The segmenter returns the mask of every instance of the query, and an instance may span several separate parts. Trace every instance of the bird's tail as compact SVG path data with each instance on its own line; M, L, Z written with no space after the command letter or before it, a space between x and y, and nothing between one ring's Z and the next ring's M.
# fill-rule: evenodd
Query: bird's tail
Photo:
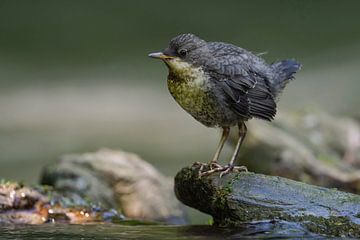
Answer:
M284 60L277 62L274 63L270 66L274 69L275 77L273 78L272 87L272 92L277 99L278 96L282 91L290 80L294 79L294 74L301 68L301 64L298 62L294 60Z

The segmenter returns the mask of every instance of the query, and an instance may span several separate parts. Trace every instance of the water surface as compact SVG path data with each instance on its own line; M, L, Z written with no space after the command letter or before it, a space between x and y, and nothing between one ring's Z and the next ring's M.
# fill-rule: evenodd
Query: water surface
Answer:
M162 240L201 239L215 240L218 239L230 239L273 238L289 238L314 237L315 235L307 233L303 228L296 224L283 222L276 224L265 222L256 224L248 224L243 227L233 228L219 228L206 225L176 226L151 225L131 226L127 226L115 224L81 225L48 224L36 226L7 226L0 227L0 239L27 239L31 240L52 239L123 239L125 240L130 239Z

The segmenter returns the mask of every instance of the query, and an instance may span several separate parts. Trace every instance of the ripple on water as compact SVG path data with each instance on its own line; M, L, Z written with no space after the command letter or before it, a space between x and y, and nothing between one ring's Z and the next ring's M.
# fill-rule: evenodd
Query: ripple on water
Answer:
M219 228L206 225L178 226L150 225L127 226L116 224L97 224L75 225L55 224L12 226L4 226L0 227L0 239L27 239L31 240L54 239L122 239L145 239L152 240L167 239L171 240L192 239L207 239L211 240L221 239L258 238L293 238L312 237L316 236L303 229L299 224L280 221L281 222L260 222L251 224L247 224L242 227L232 228Z

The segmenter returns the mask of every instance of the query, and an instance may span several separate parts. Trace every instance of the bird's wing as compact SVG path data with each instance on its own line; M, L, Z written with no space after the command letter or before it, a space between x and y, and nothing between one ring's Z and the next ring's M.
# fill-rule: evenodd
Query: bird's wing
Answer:
M247 119L253 117L255 117L271 121L276 113L276 104L274 98L271 93L268 80L255 68L257 68L256 64L260 65L264 65L264 61L246 50L230 44L219 43L215 43L213 54L214 58L208 60L206 67L212 79L215 79L224 92L227 97L227 101L230 107L239 115Z

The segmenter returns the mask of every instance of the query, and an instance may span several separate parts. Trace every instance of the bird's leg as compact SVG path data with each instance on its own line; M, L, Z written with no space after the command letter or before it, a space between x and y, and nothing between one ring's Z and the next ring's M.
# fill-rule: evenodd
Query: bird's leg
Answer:
M247 171L247 168L244 166L235 166L235 161L237 157L242 144L246 135L247 129L246 125L242 122L238 124L239 130L239 138L236 145L235 150L229 164L226 165L222 167L221 166L202 173L199 175L202 176L209 175L215 172L221 172L220 177L227 174L233 170L242 171Z
M240 171L247 171L247 168L244 166L235 166L235 162L239 153L241 146L246 136L247 130L247 128L244 122L242 122L238 124L239 130L239 138L235 148L235 150L231 159L229 163L225 167L224 166L225 170L221 172L220 177L227 174L233 170L234 169Z
M230 127L223 127L223 130L221 138L218 146L214 156L212 160L207 164L206 164L199 162L195 162L193 165L193 167L199 167L200 165L199 172L201 176L202 171L204 170L205 166L209 166L211 170L212 169L217 169L223 167L219 165L217 161L218 161L220 154L227 139L229 135L230 131Z
M227 139L229 135L230 131L230 127L223 127L223 130L221 138L218 146L214 156L212 160L209 163L210 169L214 168L213 167L217 168L221 167L218 163L218 161L220 154Z

